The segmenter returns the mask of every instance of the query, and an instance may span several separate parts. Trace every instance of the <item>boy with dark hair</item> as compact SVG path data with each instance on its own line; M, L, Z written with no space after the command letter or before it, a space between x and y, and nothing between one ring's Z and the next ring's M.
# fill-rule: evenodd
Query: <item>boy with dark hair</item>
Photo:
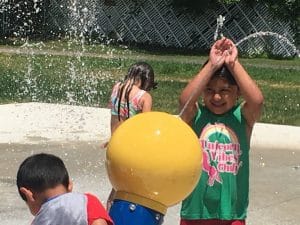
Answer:
M31 225L104 225L112 225L113 223L101 203L95 196L90 194L72 193L72 183L69 178L67 170L62 160L58 157L50 154L40 153L31 156L25 159L20 166L17 173L17 185L19 193L28 206L31 212L35 217Z
M204 66L182 91L180 98L181 117L185 122L189 124L198 136L203 152L203 165L201 177L195 189L182 203L180 225L246 225L246 220L249 195L249 160L250 140L254 124L260 117L264 99L261 91L254 81L240 63L238 59L238 52L237 48L233 42L226 38L224 38L215 42L211 49L208 62ZM243 98L242 102L238 101L239 96ZM202 99L202 104L197 103L199 99Z

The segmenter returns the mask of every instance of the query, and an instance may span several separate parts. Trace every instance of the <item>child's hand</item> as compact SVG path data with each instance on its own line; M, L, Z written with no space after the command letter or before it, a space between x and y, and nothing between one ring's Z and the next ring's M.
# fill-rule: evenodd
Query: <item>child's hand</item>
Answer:
M238 56L238 52L237 48L233 42L229 39L225 39L227 40L224 43L224 52L223 52L225 59L225 64L228 66L233 66L235 62L236 61Z
M224 63L225 61L224 51L225 43L223 43L227 40L224 38L221 39L215 42L210 51L209 59L212 65L216 69L220 68Z

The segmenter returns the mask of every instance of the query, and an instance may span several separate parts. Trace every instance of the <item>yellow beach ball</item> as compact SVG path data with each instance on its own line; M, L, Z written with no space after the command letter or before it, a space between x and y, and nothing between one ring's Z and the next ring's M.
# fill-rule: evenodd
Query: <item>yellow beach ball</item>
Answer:
M119 126L113 134L108 145L106 160L106 166L109 178L112 185L116 191L116 199L120 199L139 204L165 214L168 207L178 203L190 194L196 185L200 177L202 165L202 152L199 141L193 130L183 121L179 117L161 112L146 112L132 117Z

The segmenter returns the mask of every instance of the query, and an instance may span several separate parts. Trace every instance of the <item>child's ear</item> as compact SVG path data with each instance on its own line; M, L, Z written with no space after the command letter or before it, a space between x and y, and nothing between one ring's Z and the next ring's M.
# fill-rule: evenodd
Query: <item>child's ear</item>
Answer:
M20 190L21 193L25 195L27 203L28 201L30 202L34 202L35 200L33 194L34 193L30 190L24 187L21 187Z
M70 192L72 192L73 187L73 183L70 179L67 191Z
M140 78L136 78L135 83L135 85L139 87L140 88L142 84L142 82Z
M34 197L37 196L30 190L24 187L21 187L20 190L21 193L25 195L26 199L26 203L28 206L30 210L31 214L35 216L38 212L41 206L41 201L38 197Z

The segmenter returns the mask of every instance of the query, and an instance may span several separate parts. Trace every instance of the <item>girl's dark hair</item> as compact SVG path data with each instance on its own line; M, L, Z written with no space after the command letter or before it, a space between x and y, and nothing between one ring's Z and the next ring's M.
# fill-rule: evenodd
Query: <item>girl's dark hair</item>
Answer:
M118 103L118 109L119 121L120 119L121 97L125 92L125 100L127 105L128 111L127 119L128 117L129 119L129 95L132 88L136 81L141 81L141 89L146 91L150 91L152 89L156 89L157 87L157 82L154 81L154 73L153 69L148 63L144 62L138 62L131 65L126 76L125 76L124 80L121 84L118 93L118 99L117 97ZM124 85L128 83L129 81L129 85Z
M41 154L36 154L29 157L24 160L20 166L17 173L17 185L19 193L22 199L26 201L26 198L24 194L20 192L20 188L23 187L30 189L38 193L40 193L50 188L53 188L61 184L67 189L69 185L69 176L66 168L62 160L58 157L50 154L40 153Z
M215 72L212 76L211 79L218 78L222 78L228 81L229 84L233 85L237 85L237 83L233 75L232 74L225 65L222 65L221 68L216 71ZM202 68L208 63L208 59L203 65Z
M148 63L144 62L138 62L136 63L131 65L129 69L127 74L124 79L124 82L128 80L137 81L139 78L141 81L141 89L147 91L149 91L156 88L157 84L158 83L154 82L154 73L153 69Z
M220 69L219 69L213 74L212 79L217 78L222 78L228 81L229 84L233 85L237 85L236 81L232 74L231 73L224 64Z

